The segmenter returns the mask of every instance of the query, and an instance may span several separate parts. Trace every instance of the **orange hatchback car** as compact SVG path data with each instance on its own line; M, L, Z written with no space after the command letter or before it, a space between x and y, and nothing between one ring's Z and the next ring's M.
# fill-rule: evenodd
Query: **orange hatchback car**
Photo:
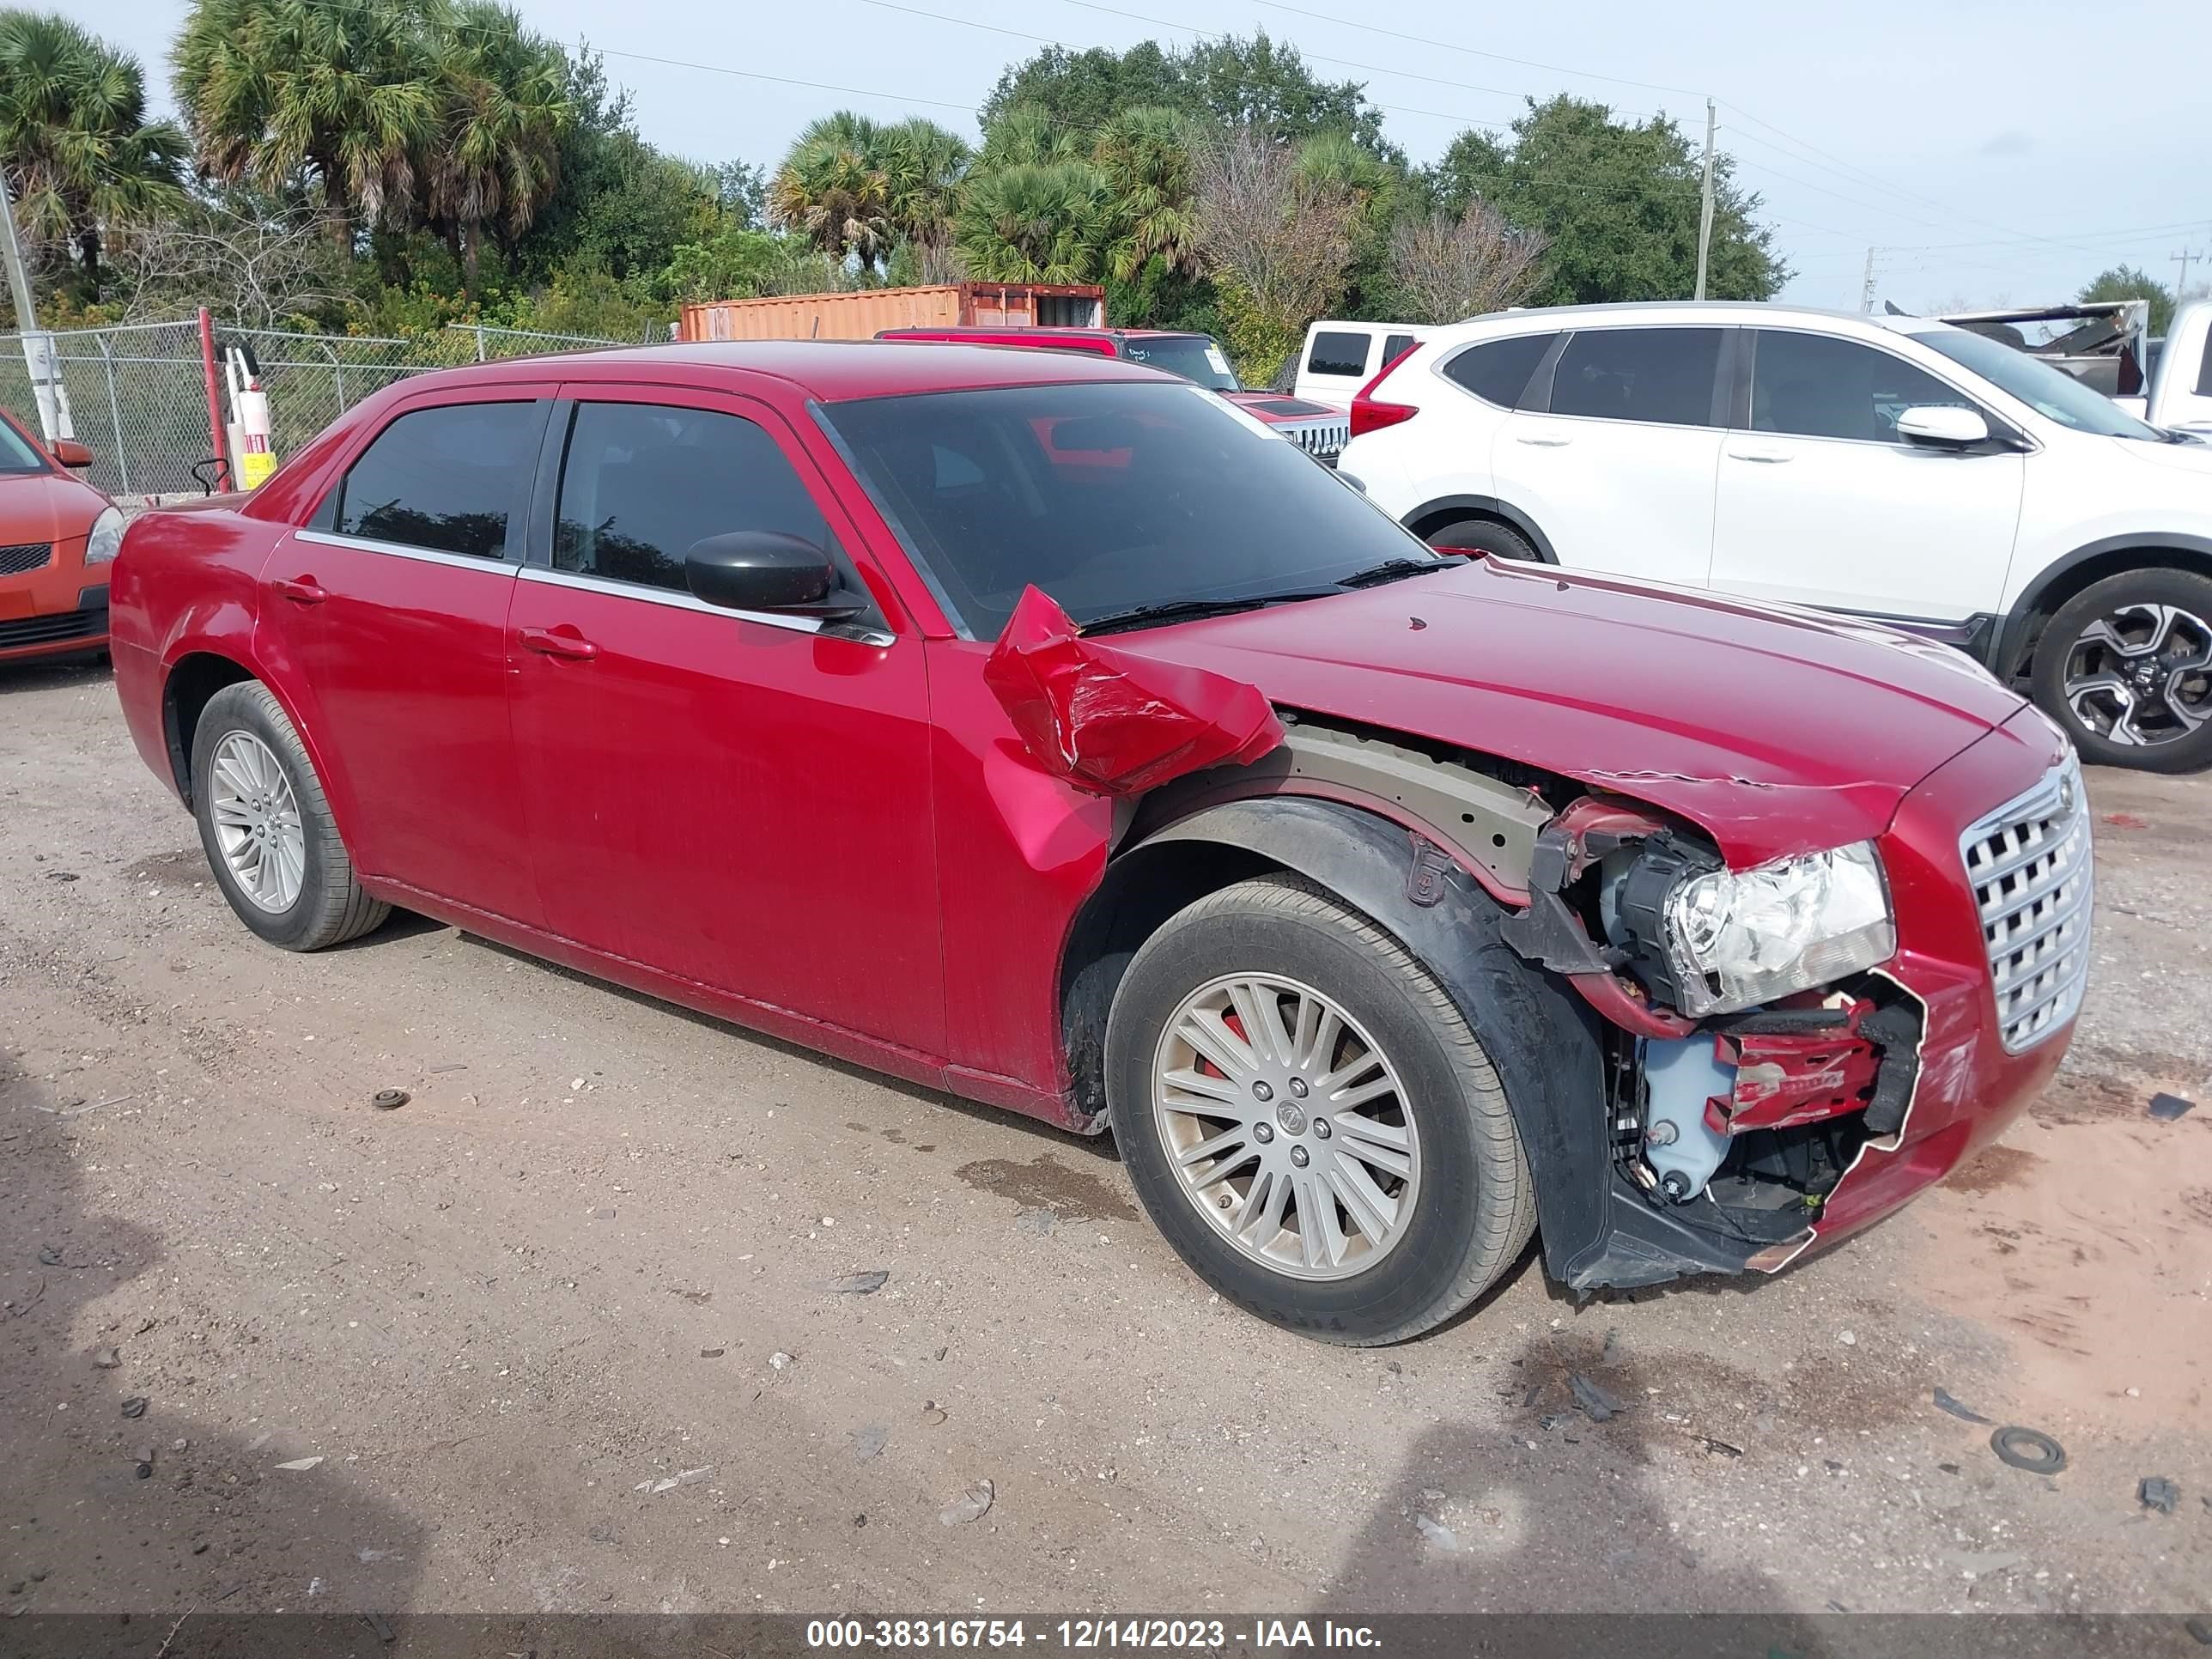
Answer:
M49 450L4 410L0 410L0 663L101 648L108 642L108 574L125 527L125 514L100 491L70 475L68 469L89 465L92 453L75 441L59 440Z

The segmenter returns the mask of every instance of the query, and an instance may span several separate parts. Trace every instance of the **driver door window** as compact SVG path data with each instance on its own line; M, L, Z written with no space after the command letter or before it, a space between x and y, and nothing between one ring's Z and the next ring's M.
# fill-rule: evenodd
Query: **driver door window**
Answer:
M1753 432L1868 442L1904 443L1896 428L1899 418L1910 408L1934 406L1974 408L1972 400L1923 371L1885 351L1854 341L1779 330L1758 330L1750 394L1749 426Z

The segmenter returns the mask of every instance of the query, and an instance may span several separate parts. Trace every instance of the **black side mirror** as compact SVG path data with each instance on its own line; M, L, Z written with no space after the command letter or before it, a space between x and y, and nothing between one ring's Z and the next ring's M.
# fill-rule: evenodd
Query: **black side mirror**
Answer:
M748 531L709 537L692 544L685 558L686 581L693 596L706 603L727 609L785 613L835 621L848 619L866 610L865 600L839 587L837 572L825 549L805 538L779 532Z

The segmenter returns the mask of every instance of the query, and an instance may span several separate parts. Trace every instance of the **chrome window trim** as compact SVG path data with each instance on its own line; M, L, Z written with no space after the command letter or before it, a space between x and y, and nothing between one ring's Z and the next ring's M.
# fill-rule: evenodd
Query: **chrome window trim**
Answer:
M530 564L518 573L521 580L592 592L702 614L750 622L794 633L819 635L829 632L822 618L734 609L710 604L688 593ZM895 636L881 629L860 629L830 635L881 647L895 643Z
M503 570L511 576L520 568L517 562L503 555L463 555L325 531L304 528L295 531L295 539L305 543L373 552L458 568Z

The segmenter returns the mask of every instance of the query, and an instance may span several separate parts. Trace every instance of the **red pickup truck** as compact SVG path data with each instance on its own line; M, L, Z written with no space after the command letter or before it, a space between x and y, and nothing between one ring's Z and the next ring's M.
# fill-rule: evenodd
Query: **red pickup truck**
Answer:
M114 683L139 753L196 816L216 884L248 930L281 948L312 950L370 932L394 905L794 1042L1086 1134L1111 1128L1142 1203L1195 1273L1260 1317L1341 1343L1407 1339L1466 1307L1540 1233L1548 1269L1575 1289L1774 1269L1888 1212L1994 1138L2058 1066L2087 977L2091 830L2074 756L2040 714L1950 652L1869 627L1558 569L1439 555L1292 450L1176 379L1099 354L799 342L678 346L481 365L398 383L349 410L252 495L144 515L128 529L112 582Z
M1016 347L1091 353L1159 368L1214 392L1332 468L1350 437L1349 415L1325 404L1279 393L1243 390L1217 341L1203 333L1156 330L1057 327L944 327L884 330L877 338Z

